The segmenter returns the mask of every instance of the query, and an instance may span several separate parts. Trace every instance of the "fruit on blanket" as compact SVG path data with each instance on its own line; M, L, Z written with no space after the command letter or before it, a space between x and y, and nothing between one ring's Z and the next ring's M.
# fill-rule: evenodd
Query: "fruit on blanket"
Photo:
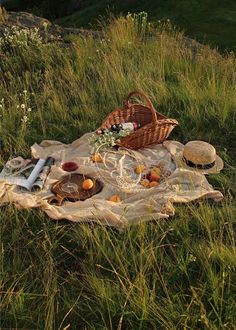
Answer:
M150 181L148 179L144 179L140 181L140 184L145 187L148 188L150 185Z
M153 182L150 182L149 187L151 188L159 185L159 182L155 181L151 181Z
M85 190L89 190L92 189L92 188L94 185L93 181L90 179L85 179L82 184L82 188Z
M137 165L135 168L135 172L136 174L140 174L145 170L145 166L143 165Z
M119 195L112 195L109 200L110 201L118 203L121 202L121 199Z
M100 154L95 154L93 155L92 155L90 159L94 162L98 163L102 163L103 161L103 159Z
M159 182L160 180L160 175L154 174L150 174L149 180L150 182L154 181Z
M152 173L150 174L154 174L159 175L161 174L161 169L158 167L153 167L150 172Z

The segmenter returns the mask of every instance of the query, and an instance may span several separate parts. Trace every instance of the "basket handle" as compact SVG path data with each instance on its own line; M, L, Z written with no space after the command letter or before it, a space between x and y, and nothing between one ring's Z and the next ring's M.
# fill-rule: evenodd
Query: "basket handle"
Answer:
M150 109L152 113L153 120L156 121L157 121L157 116L156 111L150 99L144 94L145 93L139 90L137 90L130 93L129 93L124 102L125 107L130 108L128 107L132 107L132 104L130 102L131 97L135 95L138 95L145 99L146 103Z

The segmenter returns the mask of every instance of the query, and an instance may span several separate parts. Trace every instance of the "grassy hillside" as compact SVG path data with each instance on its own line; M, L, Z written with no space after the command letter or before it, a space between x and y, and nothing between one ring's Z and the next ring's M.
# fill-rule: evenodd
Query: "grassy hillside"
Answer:
M220 204L203 201L186 205L176 205L176 214L173 218L162 220L157 219L129 228L122 232L96 225L74 224L67 222L51 220L39 210L18 210L12 205L2 206L0 214L1 257L0 266L0 329L7 329L161 329L165 330L182 329L236 329L236 248L235 244L236 210L235 196L236 138L236 59L232 54L224 57L206 47L194 54L186 47L184 38L168 25L153 29L149 26L155 39L145 39L147 25L128 18L119 18L104 29L104 40L95 40L89 37L74 37L73 45L41 44L37 36L30 37L25 46L16 39L6 39L0 48L0 109L1 163L7 160L10 154L29 156L31 145L44 139L55 139L65 142L72 142L84 133L95 129L109 112L122 103L128 91L138 88L143 89L152 99L155 107L162 113L177 119L181 126L170 136L183 142L195 139L203 139L215 145L218 153L225 161L224 172L209 177L209 181L224 193L225 199Z
M169 19L176 25L190 36L204 43L209 43L220 48L222 50L228 49L235 50L236 44L236 37L235 33L236 27L236 2L233 0L222 1L218 0L154 0L156 1L148 0L139 0L119 1L113 0L91 0L87 1L80 1L82 9L69 16L60 18L57 22L65 26L88 27L92 26L97 29L97 19L101 16L107 16L109 11L117 15L121 13L126 14L129 12L136 12L146 11L152 21L164 20ZM6 0L2 3L11 10L18 10L22 9L32 11L36 14L48 17L52 19L65 15L69 2L62 1L48 0L20 1L22 0Z
M205 43L209 43L222 49L228 48L235 50L236 44L236 38L235 34L236 26L236 1L220 1L210 0L200 1L192 0L188 1L184 0L177 1L173 0L161 1L144 1L140 0L134 1L108 1L90 1L84 9L75 13L71 16L60 19L58 22L64 25L83 26L89 26L89 23L95 24L99 15L105 16L108 11L118 14L121 12L125 13L129 12L138 12L145 11L149 14L150 20L154 21L170 19L176 25L181 29L185 30L186 34Z

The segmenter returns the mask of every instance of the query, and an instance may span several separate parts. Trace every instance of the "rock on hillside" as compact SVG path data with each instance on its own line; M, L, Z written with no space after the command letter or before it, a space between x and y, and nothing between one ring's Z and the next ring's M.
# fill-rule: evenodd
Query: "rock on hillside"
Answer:
M69 34L80 34L85 35L92 34L96 34L96 32L91 32L91 31L74 28L63 28L58 25L52 23L48 20L44 18L36 16L32 14L25 12L6 12L0 5L0 37L4 32L5 28L13 26L17 26L22 29L27 28L38 28L39 32L42 37L44 41L62 41L65 36Z
M18 26L18 27L23 29L26 28L38 28L40 33L43 38L49 37L49 39L59 39L62 33L62 28L57 25L53 25L49 20L42 18L26 12L7 12L2 9L1 11L0 9L0 37L4 32L5 28L14 26Z

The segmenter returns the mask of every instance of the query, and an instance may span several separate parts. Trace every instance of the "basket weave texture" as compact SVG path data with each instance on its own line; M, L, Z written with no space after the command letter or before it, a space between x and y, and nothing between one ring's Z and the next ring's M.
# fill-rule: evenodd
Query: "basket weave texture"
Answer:
M132 91L127 97L124 102L124 106L122 108L118 108L111 112L102 123L100 127L97 130L97 132L102 129L108 129L114 124L118 124L128 122L136 122L141 124L141 128L133 132L127 136L120 139L116 141L116 145L124 147L135 150L146 147L148 145L156 143L162 143L169 135L175 126L179 124L177 120L168 118L162 114L156 111L152 103L148 97L141 91ZM131 98L134 96L140 96L146 101L146 106L142 104L137 104L131 103Z

